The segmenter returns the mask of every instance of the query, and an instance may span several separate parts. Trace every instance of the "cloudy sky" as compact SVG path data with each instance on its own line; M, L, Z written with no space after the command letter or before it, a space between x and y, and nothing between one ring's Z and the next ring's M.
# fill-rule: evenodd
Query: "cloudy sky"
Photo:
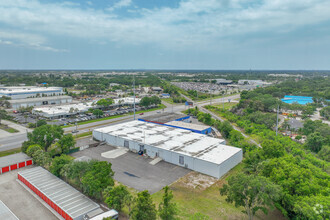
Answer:
M82 0L0 0L0 69L166 69L310 69L330 69L330 0L325 0L92 0L88 1Z

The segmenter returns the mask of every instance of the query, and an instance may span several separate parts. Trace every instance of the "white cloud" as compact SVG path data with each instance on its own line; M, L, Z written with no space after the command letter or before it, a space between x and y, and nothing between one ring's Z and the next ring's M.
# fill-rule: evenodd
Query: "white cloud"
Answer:
M113 10L125 7L127 7L131 6L132 2L132 0L120 0L113 5L113 6L106 9L108 11L113 11Z
M178 49L186 47L197 47L208 50L223 47L234 37L243 37L247 34L266 33L279 34L291 31L311 25L315 25L330 20L330 1L318 0L266 0L256 3L251 0L189 0L181 1L178 7L174 8L165 7L150 9L136 9L140 14L135 18L126 18L118 17L113 10L109 12L93 9L84 9L68 4L42 3L37 0L0 0L0 25L3 24L25 35L29 34L28 38L20 40L28 45L38 45L45 45L49 36L59 36L86 39L91 41L110 42L126 45L143 44L151 44L170 49ZM112 8L128 7L132 4L132 0L120 0L114 4Z

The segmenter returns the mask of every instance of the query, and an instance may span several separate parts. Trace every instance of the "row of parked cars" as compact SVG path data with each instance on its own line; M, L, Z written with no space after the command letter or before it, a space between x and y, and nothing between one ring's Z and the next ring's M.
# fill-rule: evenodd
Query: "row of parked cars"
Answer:
M94 115L90 114L81 114L77 115L75 119L72 119L64 118L60 120L65 121L68 123L73 123L77 122L86 121L94 119L103 117L107 117L116 115L120 115L129 113L134 111L134 109L132 108L120 108L113 110L109 111L105 111L104 114L98 117ZM138 107L137 106L136 111L139 111L143 109L144 108Z

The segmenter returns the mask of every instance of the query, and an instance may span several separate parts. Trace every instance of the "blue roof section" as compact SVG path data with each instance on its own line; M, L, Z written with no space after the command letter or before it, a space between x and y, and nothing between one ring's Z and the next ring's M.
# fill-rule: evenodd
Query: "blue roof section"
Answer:
M285 95L283 99L281 99L282 102L290 104L295 103L302 104L300 105L305 105L309 103L313 103L313 97L301 96L297 96Z

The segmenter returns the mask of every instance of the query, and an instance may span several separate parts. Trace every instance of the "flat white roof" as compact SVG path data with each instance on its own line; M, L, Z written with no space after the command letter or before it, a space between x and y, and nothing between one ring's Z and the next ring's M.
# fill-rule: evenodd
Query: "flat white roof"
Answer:
M219 164L226 160L238 152L242 150L242 149L221 144L225 141L224 140L210 137L202 134L194 133L191 131L145 122L136 120L131 122L123 123L102 128L95 129L94 132L98 132L114 136L118 136L125 139L135 141L166 150L172 151L181 154L190 156L213 163Z
M24 103L37 102L46 101L61 100L68 99L72 99L72 97L70 96L45 96L47 97L32 98L20 99L8 100L11 104Z
M39 111L45 113L49 115L54 115L54 116L58 115L69 114L71 109L73 108L74 112L72 113L78 113L86 111L91 108L94 108L93 103L94 102L85 102L87 103L70 104L55 106L48 106L38 107L33 109L33 112L36 113ZM79 110L77 111L74 110Z
M44 92L48 92L57 90L61 90L63 88L59 87L43 87L27 86L24 86L20 87L0 87L0 93L5 94L21 93L30 92L40 92L40 93Z
M167 123L164 124L175 126L191 129L202 131L207 129L211 127L209 126L203 125L190 123L179 121L171 121Z

